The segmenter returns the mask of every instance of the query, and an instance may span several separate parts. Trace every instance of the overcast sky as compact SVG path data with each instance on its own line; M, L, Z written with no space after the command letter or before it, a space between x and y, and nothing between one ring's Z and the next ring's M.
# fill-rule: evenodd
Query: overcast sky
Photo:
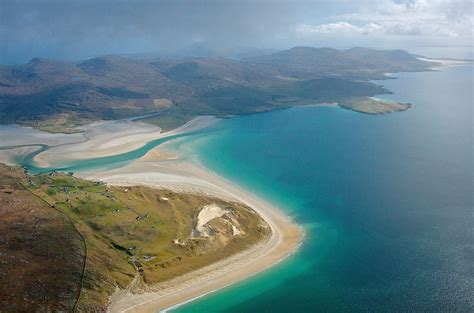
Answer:
M259 0L171 0L167 1L75 0L0 0L0 63L23 63L34 57L69 59L81 59L105 54L124 53L144 53L165 50L179 50L197 43L204 43L211 48L226 52L241 47L276 48L280 49L300 45L346 48L357 46L385 49L399 48L430 56L472 57L473 9L472 0L363 0L359 1Z

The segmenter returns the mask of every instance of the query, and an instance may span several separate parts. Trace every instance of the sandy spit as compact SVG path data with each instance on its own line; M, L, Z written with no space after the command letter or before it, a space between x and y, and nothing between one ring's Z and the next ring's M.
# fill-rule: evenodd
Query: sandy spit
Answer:
M419 57L416 59L423 61L435 63L436 65L431 68L435 70L437 70L436 69L445 67L468 64L472 62L470 61L462 60L442 59L432 59L420 57Z
M268 268L277 263L294 252L300 244L302 239L302 230L275 206L211 172L195 164L181 160L163 161L147 161L146 155L143 159L136 161L125 167L105 172L97 173L77 173L85 178L103 181L112 185L144 185L157 188L168 188L176 191L196 193L216 196L226 199L239 201L253 208L265 219L272 229L272 235L268 240L259 243L247 250L170 281L158 284L141 294L135 294L128 291L117 291L111 298L109 312L155 312L164 310L189 301L248 278Z
M68 161L104 157L123 153L140 148L148 142L154 140L165 137L188 132L206 127L216 121L215 117L207 116L201 116L193 119L187 123L180 127L170 131L162 133L160 128L156 126L139 122L129 120L105 121L92 123L78 128L82 130L84 135L88 140L78 143L64 144L60 146L51 148L35 156L34 160L38 167L48 167L55 163L60 164Z

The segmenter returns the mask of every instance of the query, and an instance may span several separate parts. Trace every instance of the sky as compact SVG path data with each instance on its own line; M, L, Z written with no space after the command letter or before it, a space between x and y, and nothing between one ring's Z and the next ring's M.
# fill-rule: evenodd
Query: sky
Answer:
M473 5L471 0L360 0L356 1L340 0L327 1L291 0L134 0L0 0L0 64L14 64L27 62L35 57L70 60L78 60L108 54L130 54L189 51L189 47L203 46L222 55L231 54L251 47L283 49L295 46L333 47L343 49L360 46L378 49L401 49L432 57L446 57L473 58Z

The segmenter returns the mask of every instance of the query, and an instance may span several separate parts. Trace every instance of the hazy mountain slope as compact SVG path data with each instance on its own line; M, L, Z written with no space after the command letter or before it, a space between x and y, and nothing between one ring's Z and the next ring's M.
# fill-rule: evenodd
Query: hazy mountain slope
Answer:
M428 62L420 61L413 55L401 50L385 51L379 51L362 48L354 48L347 50L340 50L329 48L296 47L291 49L277 52L272 54L245 59L245 61L256 66L264 65L273 67L286 76L303 79L313 78L317 76L336 76L360 78L371 78L378 77L382 74L388 72L413 71L425 70L429 66Z

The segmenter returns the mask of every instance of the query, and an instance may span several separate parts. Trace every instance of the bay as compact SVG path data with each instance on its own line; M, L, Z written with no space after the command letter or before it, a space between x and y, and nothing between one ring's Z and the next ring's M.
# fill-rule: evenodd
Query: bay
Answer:
M395 74L396 79L377 81L394 93L382 98L413 103L413 108L406 112L375 116L367 115L330 107L301 107L267 113L236 117L222 121L202 134L176 141L172 146L210 169L279 206L304 227L306 236L303 246L297 253L277 266L246 281L211 294L177 308L172 312L399 312L403 311L470 312L474 304L473 190L472 104L473 66L445 67L439 71Z

